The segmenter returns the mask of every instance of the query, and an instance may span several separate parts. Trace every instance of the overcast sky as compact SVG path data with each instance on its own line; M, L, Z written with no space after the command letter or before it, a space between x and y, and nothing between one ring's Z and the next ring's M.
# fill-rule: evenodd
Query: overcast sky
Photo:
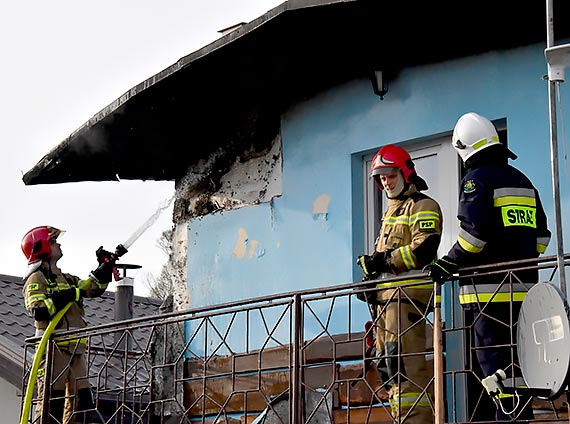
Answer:
M2 163L0 170L2 191L0 253L0 274L22 276L28 265L20 247L22 236L34 226L51 225L67 231L61 240L64 256L58 264L65 271L85 278L96 265L95 250L102 245L109 251L126 241L163 205L174 195L174 182L152 182L130 181L95 183L89 182L28 186L21 179L41 158L94 115L132 87L171 65L180 58L219 38L218 31L236 23L253 20L284 1L280 0L167 0L159 2L144 0L32 0L0 2L0 144ZM141 265L141 270L128 274L135 277L135 294L145 295L147 290L143 283L146 273L158 275L166 257L155 243L161 233L172 226L172 205L159 218L131 247L120 262Z

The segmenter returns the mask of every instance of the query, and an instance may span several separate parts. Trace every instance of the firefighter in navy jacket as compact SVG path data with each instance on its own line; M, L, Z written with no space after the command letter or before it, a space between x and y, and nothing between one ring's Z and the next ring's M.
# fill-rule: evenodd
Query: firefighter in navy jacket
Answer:
M537 191L530 180L519 170L508 164L508 158L516 159L516 155L500 143L496 129L488 119L478 114L471 112L462 116L457 122L452 135L452 145L462 159L467 171L461 183L458 210L460 228L457 240L446 256L426 267L434 282L443 283L460 268L536 258L546 250L551 234L547 227L547 220ZM477 360L484 378L502 369L515 378L515 385L523 383L518 367L511 362L511 347L493 348L489 346L510 344L512 339L511 327L517 320L521 304L530 286L538 281L538 270L518 270L512 274L498 273L476 278L459 278L460 290L459 299L466 312L466 319L473 322L472 333ZM520 414L519 418L532 418L532 409L529 401L523 411L523 405L511 415ZM513 411L505 404L498 404L496 419L511 419L504 411ZM510 301L514 307L510 314Z
M399 146L388 145L381 148L373 160L371 168L371 175L380 189L385 191L388 198L388 207L382 219L382 224L373 255L358 256L358 262L368 279L383 278L376 285L380 290L374 293L373 303L377 304L376 347L380 373L384 385L388 390L392 413L395 421L413 424L433 424L431 380L433 376L433 368L426 360L426 329L425 316L431 304L430 300L433 293L433 281L417 277L418 271L435 259L440 241L443 221L440 207L435 200L420 191L428 189L426 182L417 175L409 153ZM411 275L408 279L394 281L394 276Z

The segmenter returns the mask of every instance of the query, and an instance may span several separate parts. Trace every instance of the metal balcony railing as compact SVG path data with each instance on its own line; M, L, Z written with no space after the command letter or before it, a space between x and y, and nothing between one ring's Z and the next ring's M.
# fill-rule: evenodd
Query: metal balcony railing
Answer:
M88 412L86 422L126 424L137 423L380 423L396 422L387 397L387 390L394 381L383 382L376 365L390 356L378 358L370 347L370 339L376 328L384 324L371 306L357 299L357 294L375 290L364 288L361 282L268 296L130 320L57 334L58 342L86 338L88 370L80 379L89 379L96 406ZM441 422L496 422L480 417L484 411L495 408L480 382L481 376L474 365L470 336L472 325L459 305L456 280L443 286L442 321L443 371L431 377L426 385L417 388ZM468 281L476 275L498 278L508 287L517 279L514 270L538 270L541 281L553 281L556 275L556 258L548 257L537 261L523 261L462 270L461 279ZM401 352L391 353L399 364L406 355L421 356L433 364L434 312L430 309L417 308L418 324L425 329L428 342L423 351L407 354ZM534 398L535 422L565 422L569 419L561 400L547 401ZM57 423L59 418L51 416L47 401L39 412L38 400L51 398L49 383L42 393L35 393L27 423ZM26 351L23 393L27 390L31 367L35 340L30 338ZM394 295L395 302L399 305L406 301L409 284L400 284ZM46 353L46 375L50 375L50 359L57 346L51 338ZM513 338L506 348L514 349L517 341ZM442 393L434 392L437 382L441 383ZM394 335L398 340L408 329L402 329L402 333ZM397 378L400 382L405 376L399 372ZM63 378L52 374L51 379Z

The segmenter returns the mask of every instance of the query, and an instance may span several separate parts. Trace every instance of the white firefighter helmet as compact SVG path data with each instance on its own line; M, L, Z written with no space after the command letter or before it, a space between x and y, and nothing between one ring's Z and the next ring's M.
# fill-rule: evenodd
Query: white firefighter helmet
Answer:
M452 138L452 145L465 163L470 157L488 147L495 145L500 144L498 135L495 126L486 118L474 112L470 112L461 116L454 127Z

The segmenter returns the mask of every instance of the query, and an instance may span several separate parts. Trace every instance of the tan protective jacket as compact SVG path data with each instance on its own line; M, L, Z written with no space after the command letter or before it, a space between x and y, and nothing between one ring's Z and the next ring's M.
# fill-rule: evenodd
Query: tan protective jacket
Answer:
M42 307L46 307L52 318L57 312L50 296L52 292L68 289L72 287L80 287L84 288L85 296L90 298L102 296L108 284L102 284L92 279L82 280L75 276L58 271L54 273L52 279L48 279L41 269L31 274L26 280L22 291L24 298L26 309L31 312L34 308ZM73 303L55 329L67 330L85 327L83 303L81 300ZM45 330L50 322L47 321L34 321L35 329Z
M437 250L441 236L443 223L443 216L439 204L432 198L418 191L413 186L400 198L388 200L388 209L382 218L382 226L378 237L376 249L379 253L388 250L392 250L388 263L394 272L382 274L383 278L389 278L395 275L416 274L432 260L437 258ZM376 284L378 288L394 287L414 281L422 282L416 289L434 289L431 281L414 279L410 280L381 283ZM437 243L429 243L430 252L423 252L421 260L416 256L416 252L428 238L433 236L437 236ZM388 299L393 295L393 290L384 290L379 293L380 299Z

